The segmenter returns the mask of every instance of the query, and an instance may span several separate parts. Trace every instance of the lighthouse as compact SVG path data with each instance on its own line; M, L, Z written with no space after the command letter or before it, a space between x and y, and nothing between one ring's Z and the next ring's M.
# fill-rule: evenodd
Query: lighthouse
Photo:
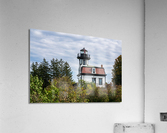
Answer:
M101 87L105 87L106 77L105 70L102 64L101 67L94 66L90 66L89 63L90 58L91 60L89 53L88 55L88 50L87 50L84 48L79 51L81 52L77 54L77 59L79 59L79 64L78 73L77 77L78 75L78 81L81 80L83 80L90 83L91 82L95 83L97 85L95 86Z

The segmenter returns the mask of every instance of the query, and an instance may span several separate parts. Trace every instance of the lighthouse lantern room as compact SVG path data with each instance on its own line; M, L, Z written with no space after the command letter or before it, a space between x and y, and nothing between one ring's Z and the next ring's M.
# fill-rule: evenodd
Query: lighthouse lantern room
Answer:
M88 65L88 60L90 60L90 55L89 55L87 50L84 48L80 50L80 53L78 53L77 57L79 60L79 65L82 66Z

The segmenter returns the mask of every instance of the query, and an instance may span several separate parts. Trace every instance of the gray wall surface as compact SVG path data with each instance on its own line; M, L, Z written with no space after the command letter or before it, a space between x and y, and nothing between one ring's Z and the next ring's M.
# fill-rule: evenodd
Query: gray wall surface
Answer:
M145 32L146 30L145 37L145 87L145 121L147 122L154 123L155 125L155 129L156 133L166 133L167 131L167 122L164 122L160 121L160 113L163 112L167 112L167 87L166 89L167 83L167 70L166 72L167 64L167 40L167 1L165 0L155 0L149 1L151 0L146 0L146 27Z
M36 132L44 133L90 133L94 132L99 133L110 133L113 131L114 123L133 122L144 122L144 39L144 0L69 0L39 0L7 0L0 0L0 83L0 133L38 133ZM99 103L77 104L29 104L29 28L60 32L61 32L113 39L122 40L123 66L123 101L120 103Z

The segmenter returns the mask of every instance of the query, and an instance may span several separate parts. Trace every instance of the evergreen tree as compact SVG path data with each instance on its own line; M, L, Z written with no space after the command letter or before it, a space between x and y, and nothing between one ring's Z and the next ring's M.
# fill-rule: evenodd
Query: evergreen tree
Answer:
M51 71L52 78L60 78L66 76L70 78L72 81L72 73L70 65L69 66L68 62L66 62L61 59L60 60L56 59L55 61L54 57L51 61L50 69Z
M34 64L34 61L31 65L31 72L29 73L33 76L37 76L36 75L38 76L39 72L38 71L38 63L36 61Z
M112 73L112 77L113 75L112 81L114 84L115 85L122 85L122 55L120 55L120 56L116 58L113 66Z
M60 69L59 71L60 68L58 59L55 60L54 57L51 61L50 69L51 73L51 75L52 79L57 78L58 78L60 74Z
M43 89L49 85L50 85L49 81L51 80L51 77L49 64L46 60L45 57L42 62L40 64L38 68L38 73L39 71L38 77L41 78L42 78L43 82Z
M73 80L72 79L72 73L70 65L66 62L65 61L63 71L63 75L69 77L69 79Z
M33 62L31 65L31 70L30 74L33 76L38 76L38 78L42 79L43 83L43 89L47 87L47 86L51 84L50 83L51 79L65 77L69 77L69 78L72 82L72 73L70 65L66 62L61 59L60 60L52 58L50 66L49 64L46 60L45 57L42 62L39 65L36 61L36 63Z
M59 65L59 69L60 73L59 77L63 77L64 75L64 71L63 73L64 69L64 61L61 59L60 58Z

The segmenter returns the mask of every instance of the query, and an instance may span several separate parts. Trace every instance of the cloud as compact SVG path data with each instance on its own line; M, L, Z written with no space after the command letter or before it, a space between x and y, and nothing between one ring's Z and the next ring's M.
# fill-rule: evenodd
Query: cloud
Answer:
M38 36L42 36L42 31L40 30L36 30L30 29L30 34L37 37Z
M118 56L122 54L122 42L118 40L109 39L86 36L70 34L57 32L52 32L39 30L31 29L30 32L30 62L40 62L45 58L47 59L46 60L50 62L50 60L54 58L61 59L68 62L73 72L73 79L77 82L78 66L77 52L78 54L83 47L84 47L88 50L88 54L90 54L91 60L90 58L89 65L95 66L99 66L100 67L102 63L104 65L105 71L107 75L107 82L111 81L112 74L111 76L111 70L115 60Z

